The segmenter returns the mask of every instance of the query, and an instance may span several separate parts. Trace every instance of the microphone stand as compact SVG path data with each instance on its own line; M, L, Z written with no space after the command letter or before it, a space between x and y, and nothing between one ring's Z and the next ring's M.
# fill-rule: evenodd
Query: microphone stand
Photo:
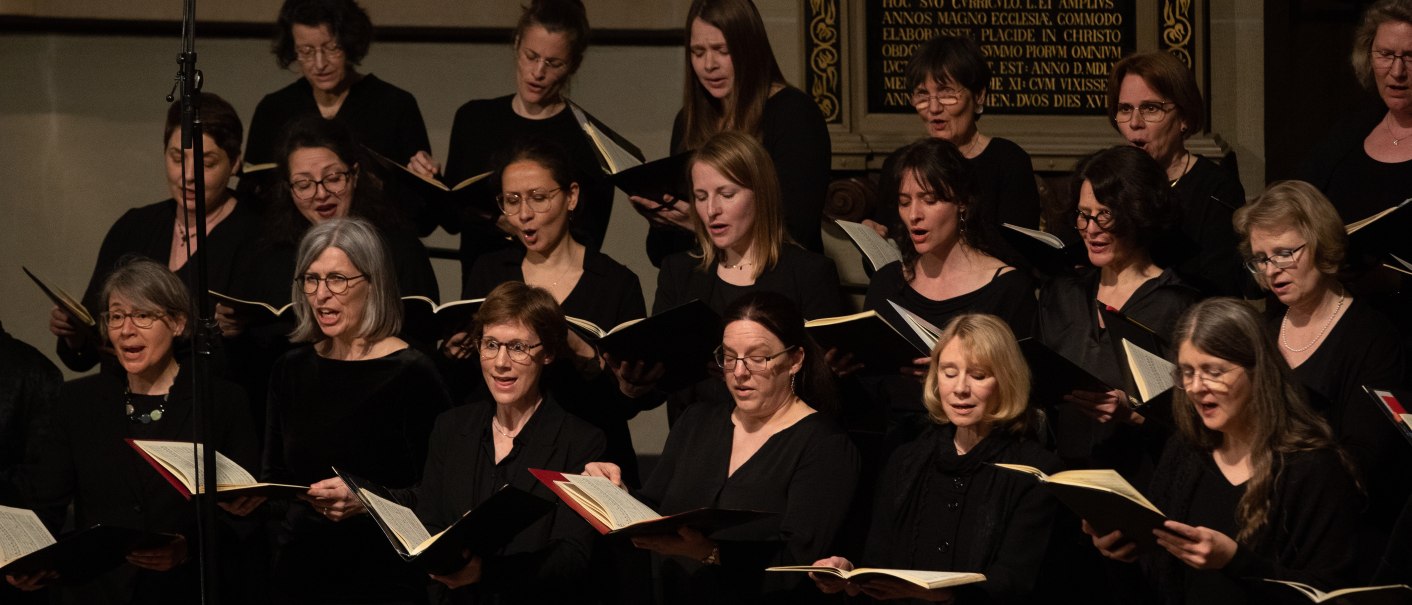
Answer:
M212 438L215 434L214 409L210 378L210 364L218 327L214 320L208 285L205 191L204 172L198 169L204 156L204 139L199 111L203 73L196 69L197 55L195 48L195 0L183 0L182 42L183 48L177 59L179 70L176 76L182 105L181 142L183 150L189 149L192 157L195 210L196 253L190 259L190 287L194 309L191 316L195 319L191 360L195 442L204 444L198 471L203 486L194 497L197 506L201 603L212 605L219 603L216 510L216 451Z

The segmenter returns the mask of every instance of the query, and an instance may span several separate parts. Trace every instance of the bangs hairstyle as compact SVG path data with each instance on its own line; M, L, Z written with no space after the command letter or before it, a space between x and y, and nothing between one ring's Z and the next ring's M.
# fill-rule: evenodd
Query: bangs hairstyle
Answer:
M780 186L773 162L762 146L751 136L739 132L727 131L711 137L692 157L688 165L693 168L698 164L704 164L715 169L733 183L753 193L754 219L749 235L762 256L756 263L752 277L757 278L778 263L781 247L791 241L784 229ZM706 225L694 205L701 202L693 201L693 207L690 213L694 231L701 250L700 271L707 272L712 271L718 255L723 253L712 244ZM691 183L694 197L695 184Z
M938 388L941 351L953 341L959 342L964 350L967 363L986 368L996 379L997 390L995 396L986 405L985 420L991 422L994 428L1014 434L1024 434L1030 429L1028 401L1031 383L1031 374L1017 343L1015 335L1005 321L992 314L962 314L949 321L930 354L930 361L923 392L923 401L932 420L939 424L949 424Z
M1337 275L1345 258L1347 247L1347 234L1341 218L1329 200L1315 186L1303 181L1287 180L1273 183L1256 199L1237 209L1233 216L1233 226L1240 239L1240 250L1246 259L1253 256L1250 240L1250 232L1256 228L1271 230L1295 229L1306 242L1302 255L1313 260L1315 267L1325 275ZM1263 270L1253 275L1262 288L1268 288L1268 277Z
M373 36L373 26L367 12L353 0L286 0L282 6L278 17L276 37L272 46L272 51L281 69L286 69L298 59L292 29L295 24L311 27L327 26L331 35L343 51L347 64L358 65L368 52Z
M798 347L804 356L800 371L792 378L795 395L820 412L836 415L841 409L836 386L833 381L832 371L827 364L822 350L807 333L803 316L796 305L788 298L776 292L757 290L741 296L727 306L722 315L722 327L737 321L753 321L763 327L781 341L785 348Z
M103 342L110 342L106 314L112 295L118 293L125 297L138 309L165 313L173 322L190 317L191 302L187 289L180 279L165 266L144 257L128 255L119 261L119 266L104 280L99 296L103 309L100 319L102 323L100 331ZM184 337L188 331L184 329L177 337ZM191 328L188 320L186 328Z
M1184 140L1205 128L1205 104L1191 70L1173 55L1165 51L1151 51L1131 55L1118 62L1111 72L1107 87L1109 123L1117 130L1116 115L1122 81L1129 75L1136 75L1142 78L1150 89L1175 104L1176 116L1185 123L1186 129L1180 133Z
M684 134L679 152L699 148L714 134L722 130L735 130L754 135L760 135L764 108L774 84L788 85L774 56L763 22L752 0L694 0L688 12L685 28L685 71L683 104ZM691 31L693 23L698 19L722 31L731 61L734 75L733 88L727 98L718 101L701 85L692 66Z
M1244 405L1241 414L1250 431L1252 476L1238 505L1236 515L1240 528L1236 541L1248 545L1255 534L1268 524L1276 471L1285 454L1327 448L1336 450L1329 425L1309 407L1302 383L1296 378L1264 329L1264 322L1251 306L1232 298L1211 298L1200 302L1188 309L1178 322L1173 339L1175 352L1186 343L1200 352L1240 366L1248 377L1250 398ZM1222 443L1223 434L1206 428L1185 391L1175 388L1172 406L1173 421L1181 435L1203 450L1212 451ZM1178 353L1174 352L1172 362L1178 363Z
M569 52L568 63L568 74L573 75L580 66L589 43L590 28L585 8L580 0L532 0L528 6L524 6L514 31L514 45L518 50L520 41L529 27L537 25L554 34L561 34L566 38Z
M939 199L957 205L959 213L970 220L960 232L962 242L969 247L991 256L996 256L994 225L983 219L985 213L979 212L975 200L975 179L973 166L951 142L937 138L923 138L898 149L885 161L880 180L883 203L898 204L905 178L911 173L921 186ZM910 279L919 255L911 238L903 237L896 239L903 258L904 275ZM906 220L899 208L898 223L889 227L893 233L907 233Z
M920 88L929 76L940 85L953 83L964 88L975 97L988 90L992 75L987 63L980 49L973 39L966 37L941 36L929 40L915 51L905 69L906 86L910 92Z
M212 141L227 155L232 164L241 160L241 146L244 136L242 123L236 110L223 98L213 93L201 93L200 98L200 105L197 112L201 122L203 134L211 136ZM164 150L170 141L173 133L178 131L182 120L182 101L178 100L170 104L166 117L162 143Z
M316 114L292 119L285 127L276 149L277 171L282 181L273 188L273 199L266 211L268 224L265 235L275 241L297 243L310 224L300 212L290 190L291 171L290 156L300 149L325 149L333 153L350 169L352 197L349 201L349 215L364 218L386 230L407 230L408 226L402 214L391 207L384 194L382 182L370 168L374 164L349 128L339 120L327 120Z
M403 310L396 274L382 236L370 222L359 217L329 219L310 228L299 244L295 276L291 276L291 293L297 324L290 336L291 342L318 342L326 338L318 326L312 306L299 280L324 251L336 247L345 253L358 272L364 276L361 281L369 290L360 324L353 327L356 337L374 341L397 335L402 328ZM359 282L350 282L350 288L357 287Z
M1369 6L1363 14L1360 24L1355 31L1350 58L1350 62L1355 76L1360 84L1370 92L1377 93L1377 85L1373 75L1373 67L1371 57L1373 41L1380 26L1386 23L1397 22L1412 24L1412 0L1381 0Z
M542 344L541 350L546 356L546 364L562 358L568 350L567 337L568 324L560 307L551 294L541 288L527 285L519 281L507 281L494 288L487 296L475 315L470 333L471 339L477 342L483 335L486 327L504 324L518 324L530 329Z
M1090 184L1097 202L1108 207L1113 217L1113 224L1105 231L1145 250L1149 249L1156 236L1169 229L1175 217L1176 208L1169 194L1170 188L1166 173L1150 155L1135 147L1123 145L1100 151L1083 159L1075 170L1068 209L1069 229L1077 229L1073 217L1078 208L1082 186L1086 182Z

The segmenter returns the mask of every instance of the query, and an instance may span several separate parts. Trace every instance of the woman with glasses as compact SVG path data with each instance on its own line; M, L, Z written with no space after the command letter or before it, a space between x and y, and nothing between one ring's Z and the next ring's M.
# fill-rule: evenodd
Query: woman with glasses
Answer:
M357 67L369 52L374 29L366 11L354 0L285 0L281 7L272 51L281 70L296 66L301 79L262 98L252 117L247 148L248 164L280 163L279 142L286 126L296 118L314 116L341 121L351 129L359 143L396 162L407 163L417 154L431 149L424 120L413 95L370 74L359 74ZM418 209L408 207L403 215L414 218ZM267 199L273 188L257 192L262 199Z
M674 154L697 150L721 132L738 132L752 137L766 150L781 183L780 213L787 234L805 250L823 253L820 225L830 174L831 148L828 130L818 104L806 93L788 84L778 67L762 20L753 0L694 0L687 11L683 105L673 125L670 147ZM693 213L688 200L632 198L634 208L650 222L647 252L654 265L662 267L668 254L692 250Z
M1171 408L1178 435L1170 440L1145 495L1170 519L1155 532L1158 549L1141 557L1120 531L1098 536L1086 522L1084 528L1102 554L1118 561L1139 561L1148 593L1131 602L1182 604L1248 603L1262 590L1260 579L1299 581L1327 590L1353 585L1354 535L1360 506L1358 488L1326 422L1308 406L1304 392L1264 330L1257 312L1239 300L1220 298L1200 302L1181 317L1174 332L1177 391Z
M194 427L192 370L182 367L174 350L189 333L191 304L183 282L163 265L148 259L136 259L113 269L99 286L101 338L115 350L122 372L103 372L64 383L54 413L52 431L37 444L31 464L20 468L15 479L29 508L61 510L72 502L75 526L82 529L100 524L172 534L171 542L128 552L126 564L81 584L57 586L55 602L84 603L181 604L200 592L198 564L193 559L200 553L195 506L138 456L123 439L192 441ZM255 468L259 450L244 395L237 386L218 378L206 386L214 397L203 413L214 413L216 433L208 441L222 453L246 468ZM253 587L236 574L250 571L236 552L235 518L220 514L221 573L224 598L231 602ZM8 576L7 581L28 591L52 581L64 582L47 571L24 577ZM221 506L234 513L247 514L260 502L244 498ZM48 520L56 535L64 522L62 518Z
M1180 237L1172 237L1153 249L1159 263L1173 267L1184 279L1207 295L1240 296L1248 289L1248 278L1241 269L1236 236L1229 226L1232 213L1246 201L1238 175L1187 150L1184 141L1205 128L1205 105L1192 71L1169 52L1155 51L1127 56L1115 65L1108 81L1108 113L1116 130L1133 146L1149 154L1164 172L1176 207Z
M798 574L766 574L767 566L805 564L832 553L858 477L858 456L846 433L835 426L825 402L830 401L830 372L819 349L805 332L803 319L793 302L774 292L755 292L735 300L724 312L725 329L715 357L732 398L732 405L694 405L674 424L658 464L638 496L664 515L706 507L774 512L779 516L707 534L685 527L675 535L634 537L633 544L657 555L663 602L669 603L757 603L806 602L819 595ZM585 473L619 480L620 470L610 463L592 463Z
M1376 94L1381 103L1367 102L1333 127L1327 139L1312 151L1306 161L1300 176L1325 194L1337 209L1344 223L1356 221L1402 202L1412 190L1412 145L1401 146L1412 132L1412 100L1407 93L1412 69L1412 0L1380 0L1368 6L1355 33L1350 57L1354 75L1366 91Z
M580 243L569 228L582 194L566 152L550 139L531 139L520 142L505 157L497 176L502 192L496 197L500 209L510 220L522 245L482 255L467 276L462 294L465 299L485 297L503 283L520 281L549 293L566 315L589 321L605 329L647 316L638 276L606 255ZM626 422L644 408L621 393L610 372L604 374L595 348L572 330L565 336L567 349L559 356L562 362L546 378L562 391L582 393L587 387L601 393L590 406L584 397L563 402L569 411L599 427L608 437L607 459L628 469L629 484L637 485L637 460Z
M182 109L179 101L168 106L163 137L167 187L172 199L129 210L113 224L102 242L95 267L82 299L84 307L97 314L105 305L99 294L106 277L128 256L141 256L165 265L186 283L193 260L205 255L209 289L228 291L239 274L238 268L250 252L248 243L257 236L259 227L258 212L228 187L231 176L240 172L242 125L236 110L220 96L206 92L200 111L203 130L204 157L197 161L182 149L180 131ZM99 334L79 325L57 306L50 313L49 330L58 337L57 352L61 361L72 371L85 372L101 361L106 365L113 361L111 352L101 348ZM197 205L204 205L207 214L205 250L198 250L195 230ZM195 178L203 178L204 200L195 199ZM223 327L226 336L235 335Z
M584 135L565 95L588 49L589 25L584 6L579 0L533 0L524 7L514 30L515 93L506 96L468 101L457 110L453 123L444 173L451 184L496 169L501 155L524 139L552 139L568 153L570 173L565 178L580 185L580 202L569 228L575 240L590 250L598 250L604 241L611 214L614 190L603 174L591 141ZM490 225L467 209L448 208L442 225L450 233L461 233L461 275L470 275L479 255L512 246L513 220L508 216ZM408 168L428 177L444 171L430 154L418 154Z
M982 134L977 127L984 110L991 79L990 68L975 41L967 37L941 36L930 40L916 50L909 61L905 73L907 86L912 91L911 104L926 127L928 136L952 143L970 163L974 174L976 203L971 210L972 220L996 227L1004 223L1035 229L1039 228L1040 208L1039 195L1029 155L1015 143L1007 139ZM885 235L898 219L898 209L884 192L874 227ZM900 243L905 233L892 232Z
M1114 388L1106 392L1075 391L1065 396L1050 420L1057 439L1058 452L1071 466L1115 468L1130 478L1144 476L1160 453L1165 432L1146 423L1144 415L1133 410L1128 394L1122 390L1127 383L1109 330L1100 314L1100 306L1114 310L1151 329L1159 339L1166 339L1179 315L1200 296L1171 270L1156 266L1149 251L1152 239L1166 227L1173 210L1167 180L1157 162L1137 148L1126 146L1107 149L1083 160L1075 171L1072 218L1093 266L1074 275L1052 277L1040 290L1038 336L1041 342Z
M268 481L312 486L307 494L289 505L280 524L272 587L280 603L421 602L425 599L425 576L402 562L369 517L348 518L353 512L338 491L343 483L330 477L334 466L392 489L411 487L418 481L427 456L427 439L434 418L451 404L433 362L398 336L403 318L394 265L378 230L362 218L332 218L315 225L301 240L290 285L298 324L290 338L301 345L276 361L270 378L263 477Z
M1023 464L1051 472L1059 470L1059 461L1034 440L1036 419L1028 401L1030 377L1014 335L1003 319L992 315L964 314L950 320L931 353L924 398L930 421L926 431L894 453L879 480L867 542L861 561L869 567L985 573L987 582L954 589L924 590L904 581L888 580L853 583L815 574L814 581L824 593L863 593L880 600L913 599L959 603L1013 602L1035 596L1058 503L1032 479L994 467L994 463ZM812 564L854 569L852 560L835 555Z
M690 180L694 198L691 219L700 253L680 252L662 259L653 311L658 313L698 298L719 313L738 298L754 291L778 292L796 305L807 319L841 315L842 302L836 268L829 258L803 249L785 231L780 184L768 152L752 137L741 132L725 131L707 140L690 161ZM686 405L704 401L721 402L728 400L716 381L705 381L700 389L674 394L668 405L672 422ZM620 380L634 385L645 382L628 360L609 360Z
M1395 428L1369 400L1362 387L1399 388L1407 384L1406 360L1397 328L1362 297L1355 297L1338 278L1347 247L1347 237L1336 209L1315 187L1302 181L1279 181L1235 214L1235 227L1242 237L1247 266L1259 284L1275 296L1267 305L1267 328L1271 339L1300 382L1309 389L1313 407L1327 419L1339 441L1355 461L1371 500L1368 514L1362 516L1359 551L1369 573L1398 514L1412 492L1401 469L1385 463L1402 455L1406 447Z

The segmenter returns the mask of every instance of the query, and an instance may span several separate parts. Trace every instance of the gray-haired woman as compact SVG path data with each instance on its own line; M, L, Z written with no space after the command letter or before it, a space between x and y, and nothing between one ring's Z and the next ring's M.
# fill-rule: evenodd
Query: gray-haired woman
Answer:
M397 336L403 319L396 278L383 238L371 224L357 217L326 220L310 229L300 243L292 286L298 324L290 339L308 344L289 352L276 363L269 386L264 476L271 481L313 485L307 494L287 509L282 525L272 587L279 598L298 603L357 602L403 603L424 601L426 578L399 560L369 516L346 519L348 511L335 493L343 484L330 478L332 465L391 488L410 487L419 480L433 419L451 403L432 362Z

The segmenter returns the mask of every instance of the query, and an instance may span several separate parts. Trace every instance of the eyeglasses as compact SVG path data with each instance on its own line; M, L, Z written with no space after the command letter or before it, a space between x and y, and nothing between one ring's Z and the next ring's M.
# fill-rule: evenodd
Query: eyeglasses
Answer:
M1114 116L1114 120L1119 123L1130 122L1135 109L1144 122L1151 123L1157 123L1163 121L1171 109L1176 107L1176 103L1170 102L1157 103L1149 102L1140 103L1136 108L1128 104L1121 104L1117 106Z
M142 329L151 328L157 319L165 316L165 313L157 312L136 311L132 312L113 311L105 313L102 315L108 329L113 329L120 328L126 321L130 319L135 327Z
M543 343L528 344L522 341L512 341L505 344L490 338L483 338L478 343L481 359L488 360L497 358L502 348L506 351L511 361L518 363L528 363L534 349L541 347Z
M561 191L562 188L557 187L546 191L530 190L524 194L516 193L504 193L496 195L495 199L502 212L507 215L513 215L521 212L521 202L528 203L531 212L542 213L550 209L550 201L557 192Z
M1080 210L1075 210L1074 223L1075 227L1080 230L1086 229L1091 221L1096 223L1099 228L1106 230L1112 227L1114 222L1114 218L1110 210L1100 210L1096 215L1089 215Z
M962 99L960 91L948 88L940 91L934 94L921 90L914 91L911 98L912 105L919 110L929 107L932 101L942 106L952 106L960 103Z
M1208 390L1214 393L1225 393L1229 391L1230 384L1222 380L1223 376L1237 370L1244 369L1239 366L1233 366L1225 368L1220 368L1208 366L1199 369L1185 368L1179 368L1173 371L1173 382L1175 387L1183 391L1188 391L1194 388L1198 380Z
M1272 255L1255 257L1245 260L1244 265L1252 274L1259 274L1264 271L1266 264L1271 264L1279 269L1287 269L1291 267L1295 264L1295 254L1306 247L1307 243L1291 249L1278 250Z
M333 196L339 196L345 192L357 171L343 171L330 173L320 180L304 179L294 180L289 183L291 191L295 198L302 201L312 199L316 194L317 187L322 186L327 194Z
M318 291L319 283L324 282L330 293L337 295L345 293L355 280L365 278L365 275L347 276L335 273L324 277L309 273L294 279L302 285L302 289L305 294L314 294Z
M777 353L766 356L743 356L739 357L726 355L722 346L718 347L713 354L718 366L726 371L734 371L740 362L744 362L746 370L752 373L768 371L770 361L791 351L798 346L791 346Z
M333 59L340 58L344 55L344 51L342 47L335 43L332 43L317 47L309 45L297 47L295 51L299 62L304 63L312 62L320 53L327 59Z
M1380 69L1390 69L1394 63L1394 60L1400 60L1405 69L1412 69L1412 51L1406 51L1397 53L1387 50L1375 50L1371 52L1373 63Z
M567 69L567 62L563 59L544 57L528 49L524 49L520 55L522 60L528 65L533 65L537 66L541 64L549 71L561 71Z

